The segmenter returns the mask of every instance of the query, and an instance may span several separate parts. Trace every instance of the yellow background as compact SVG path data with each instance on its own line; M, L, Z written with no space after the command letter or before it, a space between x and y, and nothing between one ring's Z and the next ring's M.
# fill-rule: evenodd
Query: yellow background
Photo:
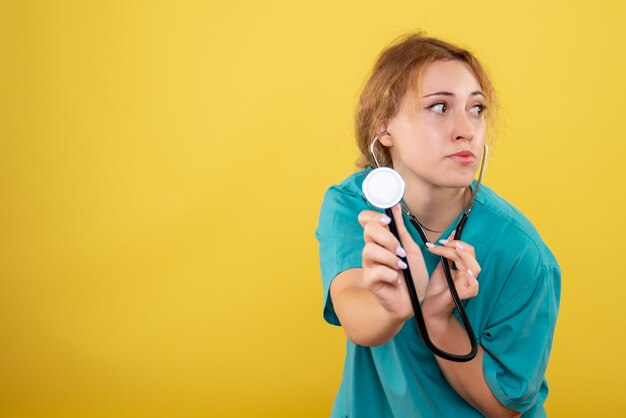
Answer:
M340 380L344 350L343 331L323 323L321 285L314 232L324 190L353 171L357 154L351 131L355 99L378 52L401 33L419 29L475 50L492 75L502 105L497 143L484 181L532 219L563 267L562 305L548 375L551 391L546 407L550 417L612 417L624 413L624 248L625 74L626 7L619 1L426 2L414 1L115 1L3 1L0 5L0 417L327 417Z

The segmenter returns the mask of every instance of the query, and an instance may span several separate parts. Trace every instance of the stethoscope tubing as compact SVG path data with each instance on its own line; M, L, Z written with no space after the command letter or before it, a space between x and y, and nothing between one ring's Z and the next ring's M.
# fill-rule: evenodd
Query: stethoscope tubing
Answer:
M413 280L410 268L402 271L404 276L419 332L421 337L428 349L436 355L446 360L457 362L465 362L470 361L476 357L478 351L478 347L474 332L457 292L452 276L450 267L446 258L442 256L440 261L444 271L444 275L456 309L459 314L460 318L469 340L471 348L469 353L460 355L447 352L437 347L430 339L415 286ZM386 214L391 220L389 227L394 236L400 241L399 234L396 226L391 208L385 209ZM463 229L468 217L467 212L465 212L457 225L455 239L460 239ZM424 243L429 242L421 227L417 225L411 219L411 222L416 228ZM408 265L408 261L405 256L399 258Z

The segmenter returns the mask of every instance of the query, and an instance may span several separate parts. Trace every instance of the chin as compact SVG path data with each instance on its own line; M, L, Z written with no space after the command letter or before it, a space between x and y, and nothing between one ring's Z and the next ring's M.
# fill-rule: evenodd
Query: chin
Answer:
M450 188L456 188L460 189L461 188L465 188L469 187L472 183L474 179L472 177L472 179L468 181L458 182L446 182L445 184L441 184L441 187Z
M470 186L474 180L474 173L468 173L460 174L452 176L449 175L444 178L440 178L437 183L440 187L451 188L464 188Z

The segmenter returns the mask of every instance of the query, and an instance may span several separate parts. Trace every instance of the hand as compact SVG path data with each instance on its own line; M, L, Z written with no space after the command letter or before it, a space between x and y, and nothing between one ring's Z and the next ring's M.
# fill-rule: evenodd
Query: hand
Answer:
M413 316L413 310L406 285L401 270L406 269L399 256L406 255L411 271L417 292L420 299L425 295L428 279L428 275L420 248L414 242L404 227L399 205L392 208L403 244L403 247L389 229L390 220L386 215L373 211L362 211L359 215L359 221L363 228L365 244L362 254L363 280L364 286L372 292L382 307L399 318L405 320ZM399 216L400 222L396 221Z
M417 249L417 253L410 247L406 249L402 247L394 235L390 231L388 226L391 221L388 216L379 212L364 210L359 215L359 222L363 228L363 236L365 243L363 250L363 284L373 294L384 309L400 319L405 320L413 316L413 308L402 272L408 266L400 260L400 256L406 256L411 266L415 264L424 264L421 252ZM415 254L419 255L419 260L415 260Z
M456 270L451 269L453 281L460 300L468 299L477 295L479 290L478 275L480 274L481 268L476 259L474 247L467 243L454 239L455 231L445 240L441 240L442 246L429 247L429 251L434 254L445 257L448 264L452 261L456 264ZM437 321L444 321L450 318L454 305L445 277L443 267L440 262L431 277L422 308L425 319Z
M445 320L449 319L454 308L454 304L447 283L441 262L427 281L422 280L423 275L426 270L421 252L404 225L399 206L394 209L394 218L402 244L412 256L409 260L409 263L425 320ZM443 242L444 246L428 246L431 253L443 256L448 260L454 261L458 270L451 271L456 290L461 300L468 299L477 295L478 291L478 283L477 278L481 270L475 256L474 247L464 242L453 239L455 231Z

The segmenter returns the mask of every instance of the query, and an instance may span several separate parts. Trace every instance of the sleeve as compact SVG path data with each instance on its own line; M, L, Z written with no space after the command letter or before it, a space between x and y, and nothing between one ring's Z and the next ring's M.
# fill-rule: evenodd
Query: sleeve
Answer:
M485 378L492 391L502 404L513 410L524 412L532 408L540 397L539 393L548 389L544 386L544 378L553 337L559 305L561 272L558 265L545 264L537 253L528 249L523 252L511 271L494 310L481 334L481 343L485 352L483 367Z
M334 186L326 192L320 212L318 227L315 234L319 244L320 263L323 287L324 306L323 315L327 322L334 325L341 325L333 306L329 291L333 279L341 272L351 268L360 268L362 264L362 250L364 245L363 230L358 221L358 215L362 210L371 209L362 197Z

